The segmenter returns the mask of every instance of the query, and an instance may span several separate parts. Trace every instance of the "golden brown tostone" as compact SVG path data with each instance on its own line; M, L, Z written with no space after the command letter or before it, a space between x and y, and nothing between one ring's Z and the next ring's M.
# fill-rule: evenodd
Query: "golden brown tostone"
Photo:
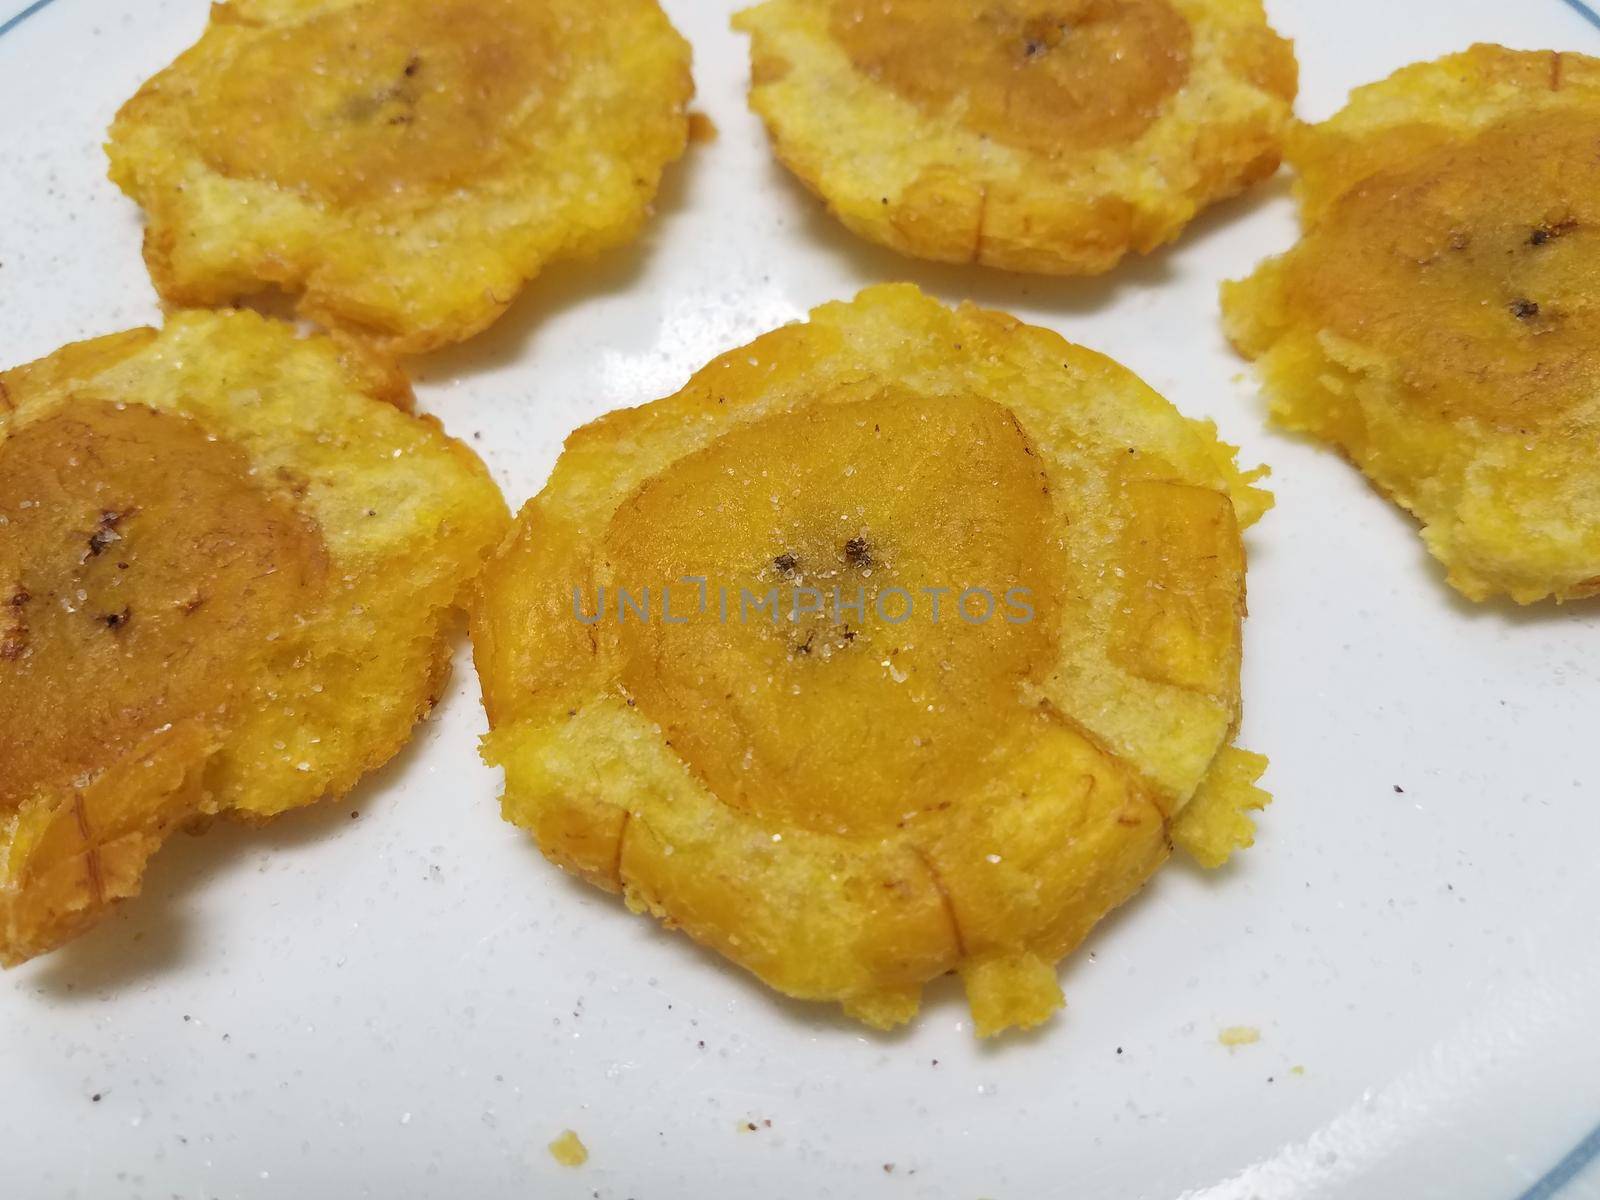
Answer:
M443 0L229 0L215 5L200 41L144 84L116 115L107 144L112 179L146 212L145 260L158 291L168 303L201 307L229 303L275 287L297 295L302 315L407 354L469 337L491 323L548 261L594 254L631 238L645 219L665 166L683 153L688 134L689 50L654 0Z
M1389 495L1419 518L1427 547L1448 569L1448 582L1474 601L1505 594L1520 603L1583 598L1600 592L1600 471L1593 452L1600 434L1600 60L1570 53L1520 52L1482 44L1436 62L1413 65L1352 94L1350 105L1327 122L1298 130L1291 143L1305 230L1299 245L1223 291L1229 337L1259 363L1276 421L1337 445Z
M751 106L763 117L778 158L853 231L915 257L1053 274L1091 274L1106 271L1130 251L1145 253L1173 239L1201 208L1247 187L1276 171L1297 85L1297 68L1290 45L1269 27L1260 0L768 0L734 18L751 36Z
M174 831L225 814L255 821L350 790L360 776L394 755L438 696L449 662L448 623L461 590L503 528L505 508L481 463L428 419L402 411L411 396L390 365L360 350L245 312L175 312L162 330L135 330L65 347L47 358L0 374L0 849L0 964L11 965L63 945L138 891L147 861Z
M788 995L831 1001L880 1028L910 1019L928 979L959 971L980 1034L1043 1022L1062 1002L1053 966L1181 844L1213 866L1250 841L1263 759L1235 748L1245 563L1238 533L1269 503L1206 425L1187 421L1123 369L1048 332L968 306L952 312L906 285L874 288L713 361L674 397L606 416L572 435L546 489L530 503L481 581L471 629L491 727L483 753L506 772L504 816L530 831L547 857L705 943Z

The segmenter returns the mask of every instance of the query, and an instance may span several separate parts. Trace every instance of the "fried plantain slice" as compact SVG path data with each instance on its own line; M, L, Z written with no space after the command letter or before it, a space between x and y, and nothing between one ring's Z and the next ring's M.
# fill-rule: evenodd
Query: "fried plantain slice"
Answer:
M1174 239L1199 210L1275 173L1297 88L1298 70L1290 44L1268 27L1260 0L769 0L736 16L735 26L751 34L751 105L765 122L779 158L854 233L912 256L1049 274L1080 275L1105 272L1131 250L1144 253Z
M1522 604L1600 594L1600 314L1600 60L1570 53L1530 53L1480 45L1436 62L1414 65L1353 93L1346 108L1324 124L1297 129L1288 151L1299 178L1304 233L1294 249L1222 290L1226 329L1241 352L1257 360L1276 422L1336 445L1386 493L1421 520L1423 539L1457 590L1475 601L1503 594Z
M791 996L830 1001L882 1028L910 1019L926 980L960 970L980 1034L1042 1022L1061 1002L1053 966L1169 855L1169 824L1202 789L1213 794L1192 843L1213 864L1250 838L1242 810L1266 801L1251 785L1266 762L1229 748L1240 716L1239 669L1245 559L1238 532L1271 504L1208 424L1187 420L1125 369L1050 332L968 306L952 312L908 285L881 285L712 361L674 396L604 417L572 435L546 489L528 504L477 588L471 631L491 727L484 757L506 769L505 818L530 830L549 859L687 932Z
M160 295L176 304L214 306L275 286L302 292L299 311L320 322L360 332L395 352L419 352L471 336L491 323L547 261L596 253L634 237L648 211L664 168L685 150L690 95L689 49L653 0L442 0L233 0L215 5L203 37L124 104L110 130L111 177L147 211L145 258Z
M430 418L408 414L409 387L382 361L325 337L298 339L291 327L247 312L179 312L159 332L146 328L67 346L46 359L0 374L0 724L0 961L8 966L62 945L137 890L147 860L173 830L224 813L255 820L348 791L361 775L392 757L433 704L448 671L448 620L467 582L509 521L504 504L481 462Z

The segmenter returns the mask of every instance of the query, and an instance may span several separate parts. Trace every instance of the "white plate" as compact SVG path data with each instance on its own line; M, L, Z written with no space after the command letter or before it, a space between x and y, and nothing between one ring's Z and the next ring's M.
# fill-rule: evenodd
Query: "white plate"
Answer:
M1063 968L1069 1010L1039 1033L978 1045L954 990L938 986L912 1031L878 1037L822 1008L782 1001L718 960L554 871L496 812L498 780L474 755L483 720L464 654L448 700L406 753L345 803L291 816L258 833L225 827L163 851L140 898L83 940L0 981L0 1193L8 1197L637 1197L1270 1198L1460 1200L1600 1196L1591 1131L1600 1120L1600 888L1595 716L1600 710L1596 604L1518 612L1457 601L1404 518L1334 455L1263 429L1261 400L1218 332L1215 285L1291 242L1295 224L1282 182L1206 217L1173 249L1095 282L1061 282L913 263L845 235L776 167L744 102L745 44L727 29L727 0L668 0L695 48L701 103L722 130L672 174L645 242L543 278L485 337L419 364L421 401L482 451L514 504L538 490L567 431L604 411L670 393L708 357L874 280L911 278L937 294L1009 309L1114 356L1273 469L1279 506L1252 534L1244 745L1271 755L1273 804L1255 848L1217 878L1173 864ZM54 0L0 35L0 362L20 364L71 340L158 318L138 253L139 217L107 181L99 142L117 104L200 32L203 0ZM1270 0L1275 24L1298 41L1304 117L1327 116L1351 86L1476 41L1600 52L1600 29L1561 0ZM592 1150L585 1168L558 1167L544 1146L570 1126ZM1229 1051L1216 1035L1233 1024L1259 1027L1260 1042Z

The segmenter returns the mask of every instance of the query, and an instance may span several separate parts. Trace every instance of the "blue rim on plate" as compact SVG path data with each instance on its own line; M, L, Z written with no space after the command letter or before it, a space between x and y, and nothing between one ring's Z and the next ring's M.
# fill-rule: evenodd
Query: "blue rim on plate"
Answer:
M1600 1125L1598 1125L1566 1155L1521 1195L1517 1200L1552 1200L1557 1196L1600 1156ZM55 0L34 0L30 4L0 24L0 36L4 36L31 16L50 5ZM1600 29L1600 13L1585 0L1561 0L1596 29Z
M22 10L0 24L0 37L32 15L50 4L54 0L36 0Z
M1600 29L1600 12L1584 0L1564 0L1567 4L1589 23Z

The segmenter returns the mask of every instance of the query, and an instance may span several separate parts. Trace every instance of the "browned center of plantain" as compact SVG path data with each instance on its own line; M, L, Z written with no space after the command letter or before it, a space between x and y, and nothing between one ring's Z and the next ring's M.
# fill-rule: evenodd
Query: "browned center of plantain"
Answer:
M1560 116L1533 114L1506 120L1473 138L1421 152L1405 168L1373 175L1340 198L1289 260L1288 303L1357 343L1373 347L1406 363L1406 384L1434 411L1480 419L1501 428L1530 429L1553 421L1600 388L1600 116L1564 111Z
M993 139L1049 157L1129 144L1143 134L1189 77L1192 36L1188 22L1164 0L833 0L832 33L858 68L926 110L943 111L959 101L965 125Z
M564 62L552 23L529 10L537 7L505 0L459 0L436 4L377 3L344 8L283 27L245 34L248 40L226 70L208 81L196 132L203 153L218 170L238 178L264 178L332 201L349 202L414 192L430 193L468 183L518 150L506 133L512 123L551 99L563 85Z
M327 567L321 533L293 508L251 480L245 455L186 418L141 407L76 400L0 442L0 714L0 815L12 811L37 787L76 786L169 722L217 713L225 707L249 658L260 656L318 592Z
M1049 669L1053 634L1052 504L1039 459L1007 408L975 398L929 400L893 391L870 399L816 404L738 428L649 481L612 521L607 545L617 584L634 587L688 575L707 579L707 610L679 625L627 623L612 626L623 656L623 686L721 800L776 824L860 836L881 836L916 811L940 808L984 768L985 756L1023 725L1019 685ZM673 588L674 616L695 614L693 586ZM994 606L972 593L961 616L960 592L985 588ZM727 619L720 616L718 588L727 589ZM775 613L754 604L775 597Z

